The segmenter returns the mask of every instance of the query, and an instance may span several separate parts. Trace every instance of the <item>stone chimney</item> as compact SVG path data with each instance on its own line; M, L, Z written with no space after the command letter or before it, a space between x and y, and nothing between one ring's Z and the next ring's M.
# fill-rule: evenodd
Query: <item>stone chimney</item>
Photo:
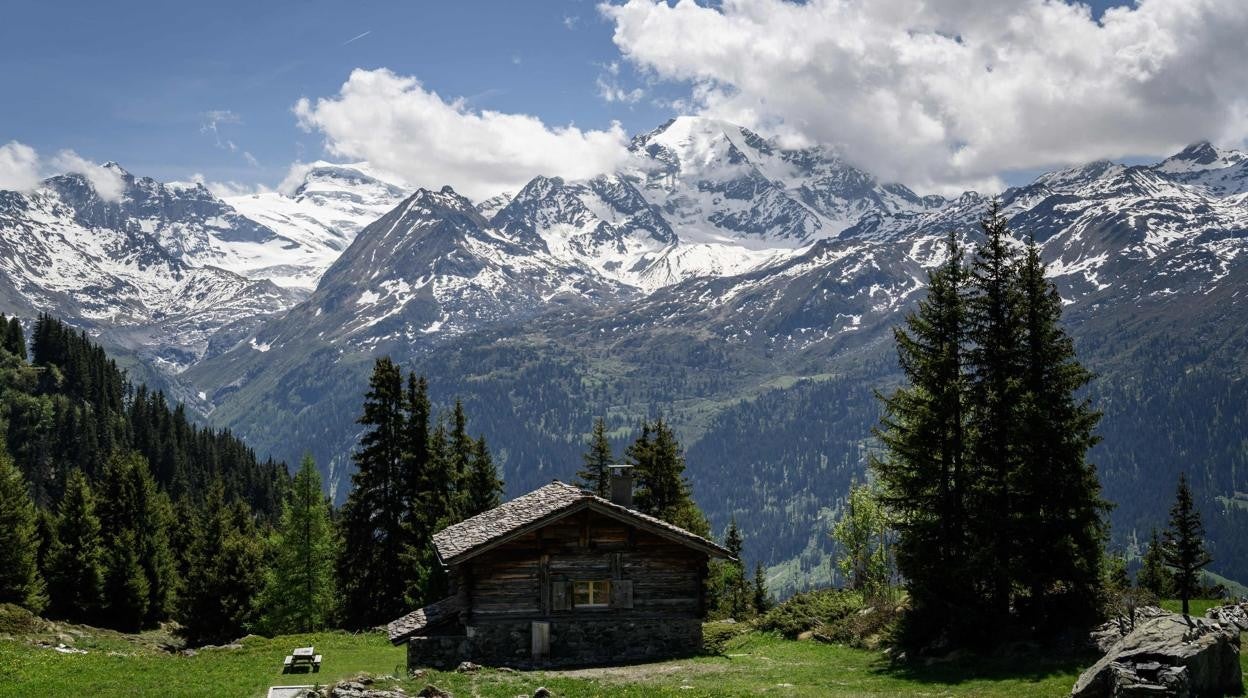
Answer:
M629 508L633 507L633 466L624 464L610 466L610 501L615 504Z

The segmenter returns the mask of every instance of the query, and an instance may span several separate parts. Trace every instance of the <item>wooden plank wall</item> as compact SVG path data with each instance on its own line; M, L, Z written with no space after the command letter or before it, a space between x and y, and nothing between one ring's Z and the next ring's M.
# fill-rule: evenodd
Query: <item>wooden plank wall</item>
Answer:
M706 554L593 512L582 511L515 539L466 563L459 576L468 586L466 590L471 609L470 622L601 616L655 615L696 616L701 613L702 581L706 563ZM552 586L577 580L622 579L633 581L632 608L553 610Z

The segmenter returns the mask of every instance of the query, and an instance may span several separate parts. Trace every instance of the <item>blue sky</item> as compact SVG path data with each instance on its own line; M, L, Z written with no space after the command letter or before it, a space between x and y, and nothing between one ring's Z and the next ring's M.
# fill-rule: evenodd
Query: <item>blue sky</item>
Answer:
M619 119L629 131L653 128L670 114L645 100L633 105L609 104L599 98L596 83L602 64L619 59L611 40L611 28L590 2L314 2L289 2L6 2L0 33L0 82L7 104L0 112L0 143L15 139L46 153L68 147L95 161L117 160L132 171L163 179L186 178L198 171L210 179L277 182L296 158L312 159L321 155L321 137L299 131L290 107L300 98L335 94L353 68L386 68L415 77L445 98L465 97L472 107L539 115L546 123L602 128ZM202 132L207 113L229 110L239 123L218 123L218 135L239 149L219 148L214 134ZM251 152L261 167L251 167L241 152Z
M301 98L334 100L355 69L393 71L446 101L462 99L456 110L533 116L552 132L573 124L593 138L620 140L614 121L629 135L654 128L680 109L727 118L804 142L831 143L878 174L931 191L1013 183L1045 168L1105 157L1121 159L1162 155L1191 140L1239 134L1245 110L1242 86L1243 0L1211 0L1198 12L1187 11L1186 0L1153 0L1130 11L1112 37L1093 21L1034 0L949 0L945 3L914 3L918 23L953 26L935 33L977 36L1019 60L1009 82L998 69L980 96L987 108L962 98L955 78L933 70L964 46L947 46L932 60L898 64L894 45L864 40L864 55L835 56L847 32L867 32L897 16L877 14L872 3L842 5L734 0L702 7L633 0L617 13L604 13L596 3L573 0L469 2L84 2L8 1L0 25L0 144L17 141L47 156L68 148L96 163L115 159L133 172L172 181L200 174L210 181L276 186L296 160L365 158L377 162L389 142L407 141L413 132L397 130L366 143L350 143L351 118L330 124L319 111L303 130L291 108ZM1182 44L1173 69L1140 81L1139 57L1168 42ZM445 152L423 169L400 173L412 184L436 185ZM1034 83L1070 89L1069 103L1050 95L1037 107L1028 89ZM1122 71L1101 82L1085 67L1119 63ZM818 58L769 64L780 47ZM641 90L630 99L604 99L603 80L625 93ZM1100 0L1091 4L1095 21L1111 6L1126 3ZM454 183L471 175L451 166L446 178ZM417 141L401 157L416 160L423 144ZM867 100L876 91L879 104L898 106L894 115ZM564 158L585 159L579 141ZM560 169L537 156L535 169Z

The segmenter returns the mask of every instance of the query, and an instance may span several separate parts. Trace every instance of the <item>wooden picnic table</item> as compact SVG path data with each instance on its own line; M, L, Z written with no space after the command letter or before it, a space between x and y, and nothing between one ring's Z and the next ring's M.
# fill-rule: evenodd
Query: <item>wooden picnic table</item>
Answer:
M283 673L289 672L298 667L307 667L314 672L318 672L322 661L322 656L315 653L314 647L307 647L296 648L284 659Z

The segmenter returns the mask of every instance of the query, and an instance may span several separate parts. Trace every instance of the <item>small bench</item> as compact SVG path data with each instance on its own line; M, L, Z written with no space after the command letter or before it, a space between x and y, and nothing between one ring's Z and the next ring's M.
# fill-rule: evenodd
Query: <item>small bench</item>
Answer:
M322 660L322 655L316 654L313 647L304 647L293 650L291 654L285 657L283 665L283 673L287 673L292 671L297 668L306 667L313 672L319 672L320 667Z

